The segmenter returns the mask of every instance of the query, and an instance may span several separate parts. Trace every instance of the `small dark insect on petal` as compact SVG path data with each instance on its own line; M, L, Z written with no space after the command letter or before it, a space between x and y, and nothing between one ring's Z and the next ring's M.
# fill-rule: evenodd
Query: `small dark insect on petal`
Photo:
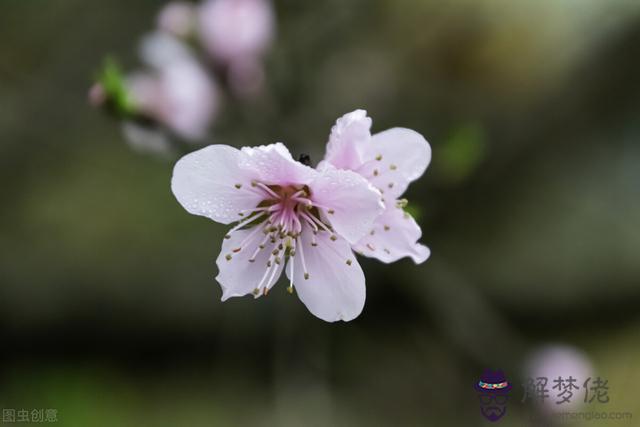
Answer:
M311 164L311 159L309 155L304 153L299 155L299 162L307 166L310 166Z

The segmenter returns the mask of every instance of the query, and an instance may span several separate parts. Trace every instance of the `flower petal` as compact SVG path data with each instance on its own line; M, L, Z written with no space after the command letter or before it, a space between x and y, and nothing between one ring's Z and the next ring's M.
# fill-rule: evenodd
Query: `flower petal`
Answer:
M281 143L270 144L270 145L254 147L243 147L241 152L245 155L241 163L241 168L251 171L255 171L258 180L263 183L269 185L277 185L308 184L318 173L312 168L294 160L286 147Z
M325 321L332 322L340 320L349 321L357 317L361 312L364 306L366 296L365 279L364 274L353 253L347 241L341 238L331 241L331 234L327 232L319 232L315 237L318 245L313 246L314 235L309 227L305 227L299 239L293 263L293 276L291 272L291 265L287 269L287 276L292 280L298 296L312 314Z
M384 212L376 220L370 232L354 246L355 250L363 255L375 258L386 263L391 263L403 257L411 257L417 265L427 260L430 254L429 248L417 242L422 233L420 227L410 215L405 213L403 209L395 206L395 200L393 204L388 203Z
M208 0L201 3L198 15L198 28L201 41L208 52L216 59L227 65L239 58L254 57L260 57L270 45L273 39L275 31L275 19L273 7L270 1L260 0Z
M375 219L384 209L380 194L366 179L354 172L345 170L339 170L333 167L327 166L321 172L314 181L309 184L312 201L322 207L326 218L332 225L335 231L351 243L355 243L369 231Z
M182 137L189 140L196 140L203 139L211 121L217 111L218 98L215 87L204 68L194 61L183 61L167 66L159 71L163 101L160 107L160 119Z
M387 199L396 198L403 194L410 183L420 177L426 169L431 159L431 147L421 134L407 128L393 128L388 130L375 134L362 152L363 166L357 170L362 175L369 178L374 185L382 191Z
M328 148L324 159L336 167L342 169L356 170L362 163L360 151L362 146L369 145L371 137L370 129L372 122L370 118L366 116L366 110L356 110L341 116L332 128L327 147Z
M230 238L224 240L220 254L216 262L219 272L216 278L223 290L222 301L232 297L242 296L252 293L256 298L263 295L264 289L270 289L277 281L281 274L284 263L271 262L267 265L268 261L274 258L272 253L273 245L258 249L265 236L261 231L260 226L245 230L239 230L231 234ZM253 292L259 287L259 292Z
M243 156L242 152L232 147L224 145L212 145L186 155L179 160L174 167L172 181L172 190L176 198L185 209L192 214L204 216L221 223L227 224L240 219L239 211L255 208L262 200L264 196L257 192L251 190L251 181L256 175L250 171L241 169L239 165Z

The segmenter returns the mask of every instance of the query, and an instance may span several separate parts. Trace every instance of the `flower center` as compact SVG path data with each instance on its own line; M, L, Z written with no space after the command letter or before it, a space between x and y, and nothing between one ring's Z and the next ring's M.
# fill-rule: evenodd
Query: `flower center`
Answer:
M259 192L264 198L255 208L240 212L240 217L246 217L230 230L224 238L230 238L233 233L240 230L251 230L231 252L225 255L226 261L231 261L234 253L238 253L250 247L255 247L248 261L252 263L256 261L256 257L264 250L270 252L266 264L266 270L262 279L254 291L256 295L261 292L266 295L279 268L280 264L299 255L303 272L304 279L309 279L309 275L306 265L303 246L300 240L300 235L305 225L312 230L311 247L318 246L316 238L318 233L331 233L330 241L337 240L332 228L324 218L334 213L333 209L328 209L315 203L308 187L304 185L299 186L293 185L284 186L274 185L267 185L253 180L250 191ZM291 278L293 278L294 263L290 261ZM293 283L290 283L289 292L293 290ZM240 184L236 186L237 190L241 188ZM256 248L255 243L260 240Z

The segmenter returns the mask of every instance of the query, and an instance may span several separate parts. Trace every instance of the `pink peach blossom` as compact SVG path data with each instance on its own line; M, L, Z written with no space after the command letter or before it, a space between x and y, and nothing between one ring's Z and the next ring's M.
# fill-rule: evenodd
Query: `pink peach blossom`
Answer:
M363 255L376 258L386 263L393 262L405 256L411 257L415 263L423 263L431 253L427 247L417 242L422 233L418 224L403 208L407 203L405 199L400 199L410 183L420 177L425 171L431 159L431 148L422 135L412 130L404 128L394 128L372 135L370 131L372 122L364 110L356 110L339 118L331 131L324 160L317 166L321 170L328 166L353 171L364 177L381 192L385 208L364 237L354 244L353 248Z
M226 236L217 263L219 270L217 278L223 289L222 300L251 293L257 298L268 293L284 269L289 280L289 292L295 291L312 314L326 321L352 320L361 313L365 300L365 276L351 249L351 245L357 242L370 230L383 208L378 191L360 175L328 166L318 171L294 160L284 144L275 144L239 150L225 145L213 145L186 155L175 166L172 181L172 191L182 206L190 213L203 216L224 224L236 223Z
M141 56L151 70L136 73L129 77L127 83L129 92L137 109L165 125L178 135L187 140L201 140L205 135L218 109L218 94L215 84L207 72L185 45L171 35L160 33L154 33L143 40L141 47Z
M172 1L164 6L160 11L157 18L157 27L162 30L181 38L186 38L190 36L195 29L197 17L197 9L195 4L187 1Z
M201 40L209 54L219 61L227 64L248 58L253 58L261 56L272 42L275 29L275 20L272 6L269 0L208 0L200 7L199 18L199 29Z

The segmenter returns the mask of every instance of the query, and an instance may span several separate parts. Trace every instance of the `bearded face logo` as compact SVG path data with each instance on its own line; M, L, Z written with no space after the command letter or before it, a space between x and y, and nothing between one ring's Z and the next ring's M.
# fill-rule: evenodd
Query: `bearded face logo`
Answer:
M477 391L480 402L480 409L483 416L490 421L495 422L501 419L506 414L506 407L508 400L508 393L512 388L511 384L507 381L504 372L500 370L494 371L488 369L483 372L480 380L476 383L474 387Z

